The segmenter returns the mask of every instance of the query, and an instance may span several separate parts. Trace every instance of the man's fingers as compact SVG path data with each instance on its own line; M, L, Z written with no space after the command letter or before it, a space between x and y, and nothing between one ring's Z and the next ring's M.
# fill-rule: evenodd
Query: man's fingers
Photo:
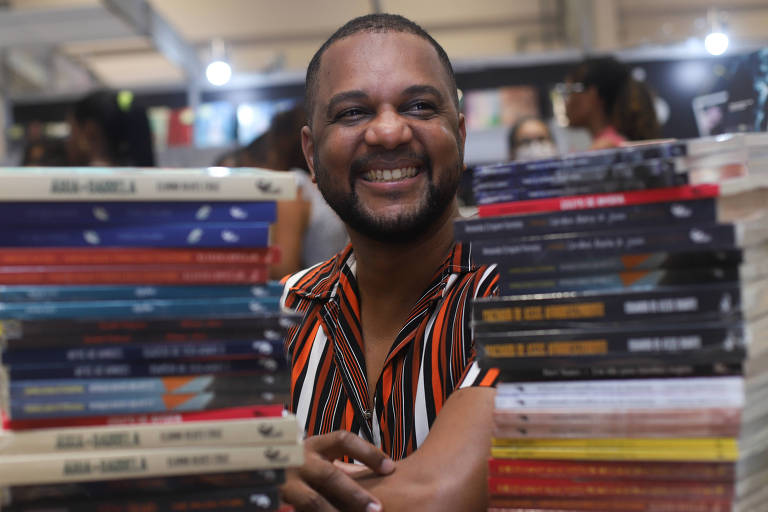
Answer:
M334 507L320 494L298 478L288 478L284 484L280 487L280 496L282 501L291 505L298 512L310 512L314 511L325 512L340 512Z
M340 510L360 512L376 512L382 509L379 501L344 472L332 463L314 455L310 460L305 460L305 464L299 469L299 474L302 480L315 490L327 500L337 506Z
M304 444L330 461L346 456L359 461L380 474L387 474L392 472L395 468L394 462L382 451L360 437L347 431L336 431L329 434L307 438Z

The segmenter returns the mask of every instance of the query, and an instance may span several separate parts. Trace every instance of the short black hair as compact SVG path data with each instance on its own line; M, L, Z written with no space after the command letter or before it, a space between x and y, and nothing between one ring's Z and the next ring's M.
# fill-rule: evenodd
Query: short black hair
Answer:
M430 43L436 52L447 73L452 90L452 98L458 110L459 102L454 71L447 54L440 44L425 31L422 27L410 20L400 15L384 13L377 13L362 16L352 19L340 28L326 40L314 55L309 64L307 70L305 84L305 109L310 122L313 111L317 84L317 77L322 56L331 45L337 41L361 32L377 33L398 32L414 34Z
M609 117L613 115L618 100L631 78L630 68L613 57L608 57L587 58L570 73L570 78L583 84L585 88L596 87L598 95L602 101L605 114Z

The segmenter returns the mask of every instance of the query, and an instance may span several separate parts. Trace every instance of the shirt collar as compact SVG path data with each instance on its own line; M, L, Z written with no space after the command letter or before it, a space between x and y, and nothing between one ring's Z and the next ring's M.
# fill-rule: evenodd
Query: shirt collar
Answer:
M327 300L335 296L337 291L342 274L354 276L356 262L352 246L348 244L345 248L330 259L309 269L306 276L315 276L308 279L300 278L289 291L302 298L314 300ZM435 274L435 280L439 280L444 284L448 281L448 277L453 274L462 274L474 271L478 268L471 260L471 248L469 243L457 242L453 247L450 254Z

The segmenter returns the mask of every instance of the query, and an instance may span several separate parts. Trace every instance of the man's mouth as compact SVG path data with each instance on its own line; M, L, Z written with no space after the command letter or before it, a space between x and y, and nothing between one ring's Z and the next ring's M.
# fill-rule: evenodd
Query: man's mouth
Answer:
M401 167L403 168L389 169L376 169L370 170L362 174L362 178L366 181L383 183L392 182L414 177L420 170L416 167Z

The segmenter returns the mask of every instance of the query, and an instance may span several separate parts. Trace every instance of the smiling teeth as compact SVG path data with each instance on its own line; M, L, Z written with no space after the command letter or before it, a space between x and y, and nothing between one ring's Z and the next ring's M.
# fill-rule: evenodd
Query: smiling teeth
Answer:
M395 181L412 177L417 174L417 169L414 167L410 167L406 168L401 168L389 170L390 169L382 170L373 170L369 171L364 175L366 180L374 182L386 182Z

